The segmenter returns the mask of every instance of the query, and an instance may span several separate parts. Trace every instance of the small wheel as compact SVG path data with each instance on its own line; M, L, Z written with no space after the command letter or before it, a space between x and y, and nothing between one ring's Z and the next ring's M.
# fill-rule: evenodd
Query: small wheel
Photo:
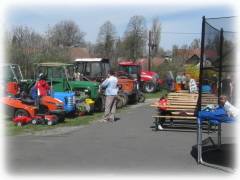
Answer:
M15 117L27 116L28 118L29 114L26 110L21 109L17 109L14 114L14 118Z
M49 121L48 120L47 125L52 126L53 125L53 121Z
M21 127L22 125L21 121L20 123L19 121L17 124L18 127Z
M38 124L38 122L35 118L34 120L33 118L32 123L34 125Z

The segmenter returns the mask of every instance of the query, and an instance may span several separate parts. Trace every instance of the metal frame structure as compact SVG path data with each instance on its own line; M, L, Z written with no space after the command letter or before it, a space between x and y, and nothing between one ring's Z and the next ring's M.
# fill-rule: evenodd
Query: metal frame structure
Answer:
M211 137L206 138L208 139L202 140L202 123L200 119L198 117L197 122L197 160L198 164L200 164L214 168L229 172L233 172L233 170L229 168L221 166L215 164L211 164L204 161L203 160L202 156L203 152L203 145L209 142L213 145L213 150L215 149L219 149L221 144L221 123L222 122L218 123L213 120L208 122L213 123L213 124L218 126L217 131L217 144L215 144ZM201 46L201 59L200 64L199 85L199 92L198 107L198 111L202 110L201 109L202 103L201 105L202 98L202 94L201 89L203 81L203 70L208 68L204 67L205 49L205 43L206 39L205 37L206 33L205 30L206 30L205 26L207 22L205 16L202 19L202 25ZM224 29L222 28L221 27L219 36L220 35L219 40L220 38L219 47L219 62L218 67L215 67L215 71L219 72L218 73L218 80L219 86L217 94L218 94L218 101L221 94L221 86L222 72L224 71L223 62L223 57ZM211 26L212 25L208 24L209 25Z

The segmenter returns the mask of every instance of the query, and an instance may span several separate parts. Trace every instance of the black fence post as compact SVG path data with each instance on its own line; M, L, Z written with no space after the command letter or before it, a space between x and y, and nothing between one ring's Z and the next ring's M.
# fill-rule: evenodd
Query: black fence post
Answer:
M223 28L221 28L220 35L220 45L219 49L220 47L219 51L220 55L219 62L219 70L218 85L218 104L219 102L219 97L221 96L222 92L222 69L223 53L223 45L224 39L223 32Z
M204 15L202 18L202 26L201 41L201 50L200 65L199 80L199 91L198 102L198 106L197 110L199 111L201 110L201 106L202 92L201 94L202 85L203 67L204 55L205 51L204 53L205 43L205 20L206 22L205 17Z

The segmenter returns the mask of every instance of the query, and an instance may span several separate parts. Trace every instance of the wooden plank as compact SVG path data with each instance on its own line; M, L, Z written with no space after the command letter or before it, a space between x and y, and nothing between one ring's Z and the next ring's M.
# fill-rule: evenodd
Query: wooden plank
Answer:
M172 115L179 115L184 116L180 113L183 113L181 112L171 112ZM195 114L193 112L184 112L185 113L186 113L187 116L193 116Z

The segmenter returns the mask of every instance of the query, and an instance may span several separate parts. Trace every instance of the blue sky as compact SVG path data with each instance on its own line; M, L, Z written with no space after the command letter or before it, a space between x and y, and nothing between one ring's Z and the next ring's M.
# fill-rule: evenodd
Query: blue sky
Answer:
M115 25L118 36L122 37L130 18L135 15L141 15L145 17L147 27L150 27L153 18L158 16L162 26L162 30L160 46L166 50L171 49L174 44L176 44L180 46L184 44L188 44L195 38L200 38L202 16L211 17L218 17L231 16L235 15L232 6L190 6L162 5L158 4L142 5L90 5L82 4L60 6L54 5L50 5L40 6L35 4L28 6L19 5L17 6L12 6L7 9L6 21L8 30L11 30L14 26L25 25L40 33L44 33L47 29L48 26L52 26L58 22L64 20L72 20L77 23L82 31L86 33L85 40L88 41L95 42L98 34L99 28L105 21L110 20ZM198 33L196 34L173 34L167 32L177 32Z

